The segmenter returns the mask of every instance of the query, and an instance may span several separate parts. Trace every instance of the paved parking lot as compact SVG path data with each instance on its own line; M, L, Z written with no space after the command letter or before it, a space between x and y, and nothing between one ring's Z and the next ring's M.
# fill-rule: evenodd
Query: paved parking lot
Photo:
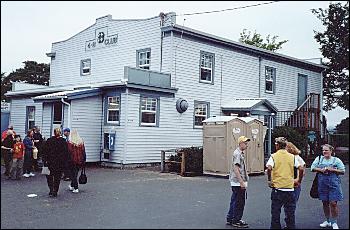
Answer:
M88 183L80 186L80 193L74 194L67 190L69 182L61 181L60 190L57 198L49 198L45 176L39 174L30 178L24 178L20 181L6 181L3 175L4 169L2 165L1 170L1 229L16 228L31 229L45 228L50 229L67 228L96 228L109 229L124 228L163 229L167 228L204 229L230 229L234 228L225 225L225 218L228 208L231 193L228 180L224 178L206 176L188 177L146 169L130 169L102 168L90 165L87 169ZM248 192L248 198L243 218L250 224L250 228L268 229L270 225L270 188L266 187L266 175L259 175L250 177ZM296 223L298 229L312 229L319 228L319 224L324 220L321 201L309 198L308 192L314 175L307 170L307 175L303 183L302 191L296 213ZM342 176L343 190L345 198L339 205L340 210L339 227L345 229L349 229L349 172L347 164L346 174ZM27 197L28 193L38 195L32 198Z

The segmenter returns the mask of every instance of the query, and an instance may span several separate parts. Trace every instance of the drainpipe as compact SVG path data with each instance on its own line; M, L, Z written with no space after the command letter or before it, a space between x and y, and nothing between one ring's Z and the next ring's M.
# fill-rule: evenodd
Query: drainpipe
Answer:
M68 119L68 123L67 127L71 128L71 119L70 121L71 117L71 116L70 112L71 114L70 104L65 101L64 102L64 98L61 98L61 102L66 105L68 106L68 116L67 121Z
M258 91L259 91L258 94L258 98L261 98L261 58L262 60L261 56L258 57L259 63L259 81L258 88L259 86Z

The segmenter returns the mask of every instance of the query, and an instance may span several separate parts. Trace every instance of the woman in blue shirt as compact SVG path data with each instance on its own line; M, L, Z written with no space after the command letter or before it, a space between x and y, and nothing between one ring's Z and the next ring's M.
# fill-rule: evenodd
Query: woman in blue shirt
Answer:
M336 221L338 215L338 211L337 202L343 200L343 196L341 186L341 181L339 175L343 175L345 172L345 167L342 161L339 158L331 156L335 149L330 145L326 144L322 146L323 157L317 157L314 161L311 166L311 171L319 173L318 180L318 185L319 199L322 200L324 214L327 220L320 224L320 227L331 227L334 229L339 229Z

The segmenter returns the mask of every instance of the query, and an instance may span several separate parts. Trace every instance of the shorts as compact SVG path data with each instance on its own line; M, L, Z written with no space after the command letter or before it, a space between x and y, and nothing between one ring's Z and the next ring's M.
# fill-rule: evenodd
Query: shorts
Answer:
M334 174L322 175L324 174L319 174L318 181L318 185L319 199L323 201L339 201L343 200L343 196L341 186L341 182L340 177Z

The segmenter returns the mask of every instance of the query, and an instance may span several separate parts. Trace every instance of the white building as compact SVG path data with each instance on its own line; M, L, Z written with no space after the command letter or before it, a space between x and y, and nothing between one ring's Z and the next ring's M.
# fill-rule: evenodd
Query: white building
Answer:
M116 20L110 15L96 19L96 23L64 41L55 42L47 56L51 58L50 85L45 87L20 83L14 83L12 91L7 93L11 100L11 111L10 122L19 134L24 135L26 130L35 124L41 127L43 136L48 137L52 135L54 126L76 128L85 141L88 162L104 161L126 165L131 164L160 162L160 150L182 147L202 145L202 120L214 116L238 114L242 116L250 115L267 120L274 114L284 111L295 111L299 106L303 107L311 99L310 95L320 95L316 102L322 105L322 80L321 73L325 67L320 65L279 54L212 35L175 24L175 13L161 14L159 16L140 20ZM319 122L322 116L319 111L312 116ZM293 116L289 115L278 122L284 123Z

